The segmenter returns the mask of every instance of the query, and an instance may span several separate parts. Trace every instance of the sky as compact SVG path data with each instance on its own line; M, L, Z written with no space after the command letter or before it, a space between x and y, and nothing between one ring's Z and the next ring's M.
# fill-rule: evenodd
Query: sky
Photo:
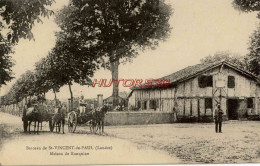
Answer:
M140 52L138 57L134 59L132 63L129 63L119 66L119 78L124 79L140 79L159 78L167 75L192 65L198 64L202 58L220 51L227 51L241 55L246 55L250 36L257 27L259 22L256 17L257 13L245 13L235 10L232 6L232 0L219 0L215 1L209 0L167 0L166 2L171 5L173 9L173 13L170 20L170 24L172 28L171 35L165 42L161 42L156 50L147 50L144 52ZM36 41L21 40L15 48L15 54L12 56L16 63L13 69L16 79L27 70L33 70L35 62L46 56L49 51L54 47L56 39L54 35L55 31L60 31L54 20L53 16L50 19L44 18L42 23L36 24L33 28L33 33ZM112 87L90 87L73 84L72 89L75 96L84 95L85 98L94 98L99 94L103 94L104 98L109 97L112 93ZM95 73L93 79L111 79L111 73L107 70L101 69ZM59 99L64 99L70 98L70 94L68 86L63 86L57 96ZM56 11L68 3L68 0L58 0L51 8ZM0 89L0 96L6 94L15 80L15 79ZM53 99L54 95L51 91L47 95L47 99ZM130 89L120 86L120 91L130 91Z

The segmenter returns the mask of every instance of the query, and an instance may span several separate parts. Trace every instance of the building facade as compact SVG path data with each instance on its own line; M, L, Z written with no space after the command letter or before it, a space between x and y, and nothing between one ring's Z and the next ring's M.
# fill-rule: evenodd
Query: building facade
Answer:
M162 78L163 79L170 79L170 85L165 88L146 88L138 87L132 88L132 91L129 96L128 101L129 101L128 106L129 110L134 109L142 111L169 112L176 112L177 116L177 119L182 120L186 119L191 120L207 119L211 122L213 119L214 111L218 102L221 106L221 108L224 112L224 119L229 120L234 120L255 118L259 118L260 108L260 86L258 78L251 73L239 68L230 62L222 61L206 64L199 64L194 66L190 66L177 72Z

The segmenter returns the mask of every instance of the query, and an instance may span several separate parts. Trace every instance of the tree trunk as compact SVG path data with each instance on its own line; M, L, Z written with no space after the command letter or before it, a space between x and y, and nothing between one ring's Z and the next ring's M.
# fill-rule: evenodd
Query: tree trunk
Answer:
M119 60L117 60L111 63L111 70L113 85L113 90L112 94L113 100L113 106L117 106L118 104L119 86L118 88L117 84L118 78L118 74Z
M55 101L57 100L56 91L54 89Z
M69 86L69 88L71 96L71 110L73 110L73 93L71 87L72 83L70 81Z
M46 102L46 92L44 92L44 97L43 95L44 99L45 104Z
M47 93L43 92L42 99L42 105L45 101L46 104L46 94Z
M28 100L30 101L28 101L31 105L31 97L30 95Z
M25 104L27 105L28 104L28 100L26 95L25 100Z
M57 102L56 104L57 100L56 92L53 88L54 95L55 99L54 97L55 103L55 108L57 104Z

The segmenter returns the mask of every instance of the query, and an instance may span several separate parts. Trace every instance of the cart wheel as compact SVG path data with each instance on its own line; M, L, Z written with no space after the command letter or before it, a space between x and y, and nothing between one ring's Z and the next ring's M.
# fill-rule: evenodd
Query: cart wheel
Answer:
M52 133L54 128L54 127L52 123L52 120L50 120L49 123L49 128Z
M74 111L70 113L68 119L68 129L70 133L74 133L76 129L77 123L77 116L75 112Z

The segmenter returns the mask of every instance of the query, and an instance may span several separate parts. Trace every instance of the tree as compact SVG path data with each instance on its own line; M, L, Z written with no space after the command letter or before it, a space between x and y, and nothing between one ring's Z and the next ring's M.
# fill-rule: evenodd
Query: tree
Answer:
M14 62L12 60L11 56L9 55L12 51L11 50L11 46L7 42L3 42L5 43L0 44L0 88L3 84L4 85L13 78L11 75L12 74L11 67L13 66ZM4 40L1 34L0 35L0 41L4 41Z
M55 95L55 102L56 100L56 92L58 92L61 85L61 83L59 83L59 79L57 79L57 75L58 75L57 71L53 68L53 63L52 56L49 54L44 58L35 64L35 68L36 78L37 79L36 84L38 95L43 94L44 97L45 95L45 93L52 89Z
M25 73L19 77L15 83L13 84L8 93L4 96L5 102L6 105L17 103L23 99L29 97L29 96L33 96L35 92L34 85L35 79L34 73L30 71L26 71L26 73Z
M248 50L249 48L249 53L246 57L246 59L248 66L248 70L257 75L258 76L260 76L260 27L256 30L255 30L250 39L250 44Z
M47 6L50 6L54 0L14 0L16 1L10 0L1 0L0 3L0 63L1 61L0 70L0 86L11 80L13 78L11 75L11 68L14 64L11 59L9 55L11 51L12 45L17 44L20 38L29 39L33 39L33 35L31 31L35 21L42 22L40 16L47 17L53 14L53 11L47 9Z
M227 51L225 52L217 52L212 56L210 55L200 60L201 63L209 63L216 62L224 60L230 62L239 66L240 68L247 69L246 60L244 56L242 56L228 52Z
M73 109L73 93L71 87L74 82L83 85L91 85L92 83L90 77L92 77L94 73L98 66L95 60L95 56L92 54L96 52L92 49L89 49L82 46L80 42L78 42L76 37L69 36L62 32L57 33L57 39L56 44L49 56L46 58L49 59L49 68L50 66L49 72L47 79L49 78L54 85L60 87L68 84L71 96L72 107Z
M21 87L19 92L17 93L21 94L21 98L25 98L34 96L36 92L35 86L36 76L35 78L35 73L31 71L27 70L29 71L24 72L26 73L22 75L21 76L20 80L17 81L17 83L18 81Z
M239 10L246 12L256 11L260 11L260 1L258 0L234 0L233 3L234 7Z
M46 8L46 6L50 6L53 2L53 0L18 0L14 1L6 0L1 0L0 5L0 15L2 18L7 27L5 28L10 29L10 30L8 34L7 35L8 40L12 42L13 43L18 43L20 37L21 38L28 39L32 39L33 35L31 31L34 24L35 20L37 20L37 22L42 22L40 16L48 17L54 13L50 10Z
M9 98L12 104L13 102L13 104L17 103L22 100L22 94L20 94L21 90L20 92L21 85L19 81L16 81L15 84L12 85L11 89L10 89L8 94L9 96Z
M8 93L4 98L6 103L16 103L25 98L27 101L27 97L37 96L39 100L39 98L43 98L43 94L47 92L52 89L55 93L64 85L69 85L71 96L71 100L73 103L73 95L71 87L73 82L78 83L82 85L91 85L92 83L90 78L93 74L96 68L98 67L96 61L93 60L94 56L93 55L94 50L83 48L74 41L77 38L72 38L62 33L57 33L57 39L55 47L51 51L47 56L35 64L35 71L27 71L17 80ZM84 57L80 57L80 55L84 55Z
M96 1L88 0L84 0L80 1L76 0L71 0L69 6L64 8L57 16L57 22L63 31L69 34L77 34L81 42L85 43L85 47L98 47L99 49L96 55L100 57L101 61L105 56L108 60L107 65L111 71L113 80L118 80L118 67L120 63L130 61L139 54L137 52L146 48L155 48L158 44L158 42L166 39L170 32L170 26L168 22L172 11L170 6L166 5L163 0L94 0ZM114 105L117 105L118 91L119 91L115 81L113 83L113 89Z
M250 38L250 42L248 50L249 50L249 54L245 57L248 67L248 70L257 75L260 76L260 35L260 27L258 27L257 30L255 30ZM260 11L260 0L234 0L234 2L233 3L235 8L240 10L246 12ZM260 13L258 13L258 18L260 18Z

